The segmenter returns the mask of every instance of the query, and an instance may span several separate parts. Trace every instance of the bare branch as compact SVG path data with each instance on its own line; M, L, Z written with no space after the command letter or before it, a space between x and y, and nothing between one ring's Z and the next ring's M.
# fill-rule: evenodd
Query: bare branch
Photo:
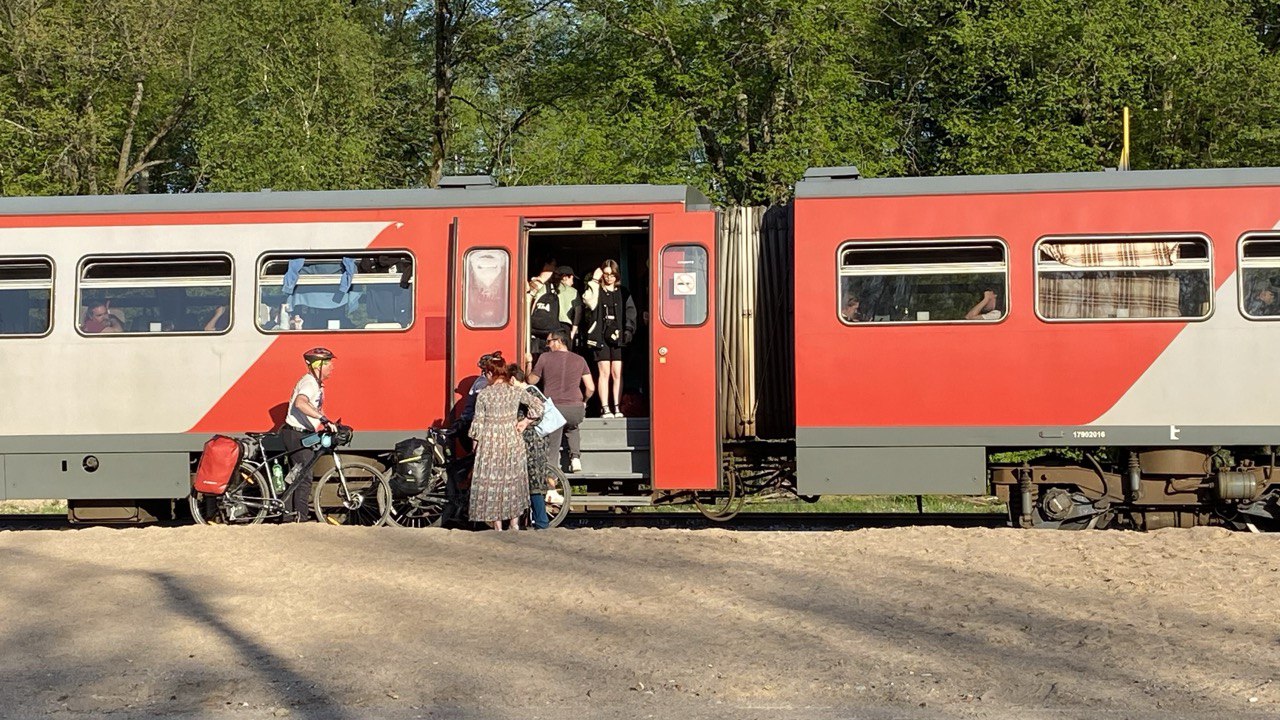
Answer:
M135 93L129 111L120 150L118 156L116 178L113 189L116 194L122 193L128 179L127 171L128 161L132 152L132 144L137 120L145 90L144 80L140 78L135 81Z
M8 124L33 136L37 135L35 131L27 127L7 118L0 118L0 120Z

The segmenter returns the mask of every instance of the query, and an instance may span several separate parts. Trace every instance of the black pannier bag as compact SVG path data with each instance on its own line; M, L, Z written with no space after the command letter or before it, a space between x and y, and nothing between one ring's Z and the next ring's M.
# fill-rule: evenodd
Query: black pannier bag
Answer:
M432 468L433 457L431 444L426 439L410 438L396 444L393 452L391 474L389 483L394 496L398 498L404 498L419 494L427 488Z

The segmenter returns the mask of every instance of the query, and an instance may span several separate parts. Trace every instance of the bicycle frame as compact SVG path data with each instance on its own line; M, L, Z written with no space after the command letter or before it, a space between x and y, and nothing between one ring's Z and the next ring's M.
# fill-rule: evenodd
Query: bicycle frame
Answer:
M296 481L288 483L283 492L277 492L271 473L271 463L276 460L283 460L285 464L289 465L288 450L269 454L264 443L258 441L255 455L241 459L241 464L260 477L263 482L264 496L260 503L247 498L242 498L237 501L252 509L265 507L267 518L283 517L286 503L296 491L299 485ZM315 459L327 454L333 456L344 497L352 497L342 470L342 461L336 447L321 448ZM343 502L350 510L351 501L347 500Z
M256 455L244 459L240 462L260 477L263 482L264 492L263 502L268 517L281 517L284 513L285 502L290 498L296 487L296 483L289 484L282 493L277 493L271 474L270 463L275 460L282 460L287 463L288 450L283 450L278 453L268 454L264 443L258 438ZM252 507L254 503L247 500L241 500L248 506Z

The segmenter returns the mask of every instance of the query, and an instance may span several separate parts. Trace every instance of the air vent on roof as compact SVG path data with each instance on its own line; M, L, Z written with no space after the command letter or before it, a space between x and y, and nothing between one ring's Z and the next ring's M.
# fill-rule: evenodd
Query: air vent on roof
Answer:
M861 175L857 167L853 166L844 166L840 167L829 167L811 168L805 171L804 180L807 181L850 180L860 179Z
M496 187L496 182L490 175L468 175L466 176L450 176L442 177L438 186L440 188L463 188L488 187Z

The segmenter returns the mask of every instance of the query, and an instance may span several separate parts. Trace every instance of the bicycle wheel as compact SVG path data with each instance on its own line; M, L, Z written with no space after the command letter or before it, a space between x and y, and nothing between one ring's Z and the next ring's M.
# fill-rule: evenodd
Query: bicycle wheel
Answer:
M447 474L444 467L435 467L432 471L427 489L417 495L392 499L389 523L402 527L418 528L427 527L438 527L442 525L447 507Z
M197 524L260 524L266 519L269 492L266 488L267 479L261 470L242 462L238 467L225 492L219 496L194 492L189 495L190 511Z
M390 486L385 476L375 466L363 461L351 460L342 462L341 466L330 469L314 486L312 504L317 521L334 525L376 526L386 524L392 507Z
M546 508L549 520L549 527L556 527L560 525L570 512L570 505L572 497L572 486L564 473L557 467L547 467L547 478L549 489L546 498Z

